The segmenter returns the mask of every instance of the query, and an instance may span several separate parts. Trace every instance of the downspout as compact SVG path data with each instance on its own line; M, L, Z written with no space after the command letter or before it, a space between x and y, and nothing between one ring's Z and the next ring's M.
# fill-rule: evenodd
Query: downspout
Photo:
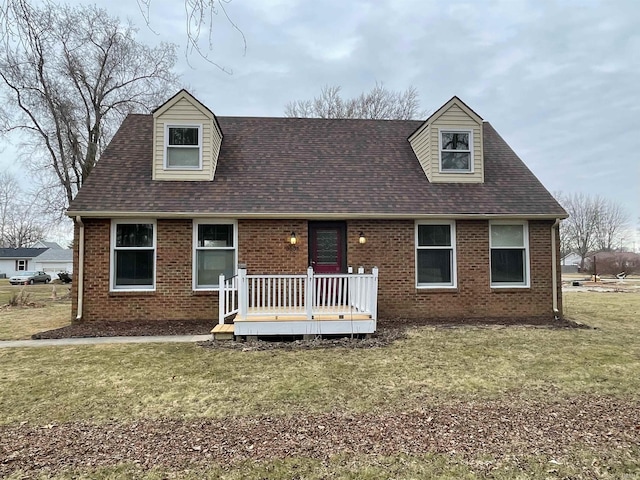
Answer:
M558 309L558 300L557 277L557 259L556 248L557 241L556 230L561 220L557 218L551 228L551 236L552 258L552 302L554 319L558 321L560 313Z
M76 323L82 321L83 311L83 295L84 273L84 232L84 225L80 216L76 216L75 220L79 227L78 248L78 259L77 292L77 315L75 319Z

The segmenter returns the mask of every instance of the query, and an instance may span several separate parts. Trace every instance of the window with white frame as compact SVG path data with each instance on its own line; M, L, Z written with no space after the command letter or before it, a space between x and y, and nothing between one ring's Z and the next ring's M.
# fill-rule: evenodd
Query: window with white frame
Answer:
M171 169L198 169L202 168L202 125L166 125L165 130L165 167Z
M456 287L455 221L439 221L437 222L420 222L416 224L416 270L418 287Z
M27 269L27 260L16 260L16 271L26 271Z
M112 223L111 246L111 285L113 290L153 290L155 286L156 236L156 221L114 221Z
M460 172L473 172L473 134L472 130L440 130L440 171L453 173Z
M217 289L219 285L219 275L224 274L226 278L235 275L237 259L237 230L235 221L202 220L194 222L194 289Z
M529 281L528 226L526 222L490 222L490 247L491 281L491 287L528 287Z

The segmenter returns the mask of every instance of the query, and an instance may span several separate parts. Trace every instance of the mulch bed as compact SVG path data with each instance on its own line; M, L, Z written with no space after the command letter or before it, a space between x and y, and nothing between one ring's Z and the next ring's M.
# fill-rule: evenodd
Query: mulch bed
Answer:
M76 323L60 328L33 334L32 339L51 339L120 336L193 335L202 335L209 334L215 325L215 321L189 320L159 320L145 321L138 320L134 321L97 321ZM449 318L419 319L395 318L378 320L378 332L369 338L361 340L361 346L381 346L403 337L407 328L419 326L432 326L438 328L453 328L466 326L487 327L514 326L529 326L547 328L585 328L585 326L568 319L560 320L544 317L522 318L466 318L453 321ZM348 338L341 339L320 339L309 342L260 342L258 343L279 344L283 347L290 348L296 345L310 347L315 346L338 346L355 344ZM229 348L235 348L235 344L241 342L206 342L210 346L225 345ZM274 348L274 345L264 345L265 348Z
M137 420L130 423L116 422L99 425L78 422L58 425L35 426L28 424L0 427L0 476L7 476L13 472L57 471L70 468L88 468L134 462L144 469L163 467L175 470L197 466L205 468L213 462L230 466L243 461L264 461L297 457L325 460L338 454L377 455L440 453L452 454L469 459L479 455L488 455L495 459L517 456L543 456L554 460L573 448L588 448L595 452L602 449L632 452L640 443L640 401L593 396L581 396L569 399L538 402L521 400L472 402L451 402L444 405L426 406L421 411L357 414L335 412L323 414L299 414L284 417L266 416L186 421L166 419L156 420Z

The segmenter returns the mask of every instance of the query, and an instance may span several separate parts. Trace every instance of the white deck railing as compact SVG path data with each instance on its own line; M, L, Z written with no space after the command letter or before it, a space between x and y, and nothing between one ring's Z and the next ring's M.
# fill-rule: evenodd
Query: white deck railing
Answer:
M219 319L223 319L219 323L224 323L224 319L232 315L237 314L239 310L238 305L238 291L237 287L238 283L238 276L236 275L227 279L226 280L224 275L219 275L219 282L220 287L219 292Z
M375 321L377 314L377 298L378 268L373 268L371 274L365 274L363 268L356 274L315 274L311 266L305 275L247 275L246 269L240 268L237 275L228 279L221 275L219 281L220 288L219 297L219 323L224 323L225 319L236 313L240 319L249 320L253 317L271 315L280 317L295 316L303 316L308 320L313 320L316 315L327 314L344 315L359 313L370 315Z

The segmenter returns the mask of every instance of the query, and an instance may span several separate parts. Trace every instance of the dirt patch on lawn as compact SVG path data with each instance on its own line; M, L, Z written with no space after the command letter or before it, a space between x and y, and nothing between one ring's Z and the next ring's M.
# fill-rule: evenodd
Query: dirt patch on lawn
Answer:
M516 399L491 401L453 402L436 406L427 405L419 411L402 412L298 414L290 416L262 416L199 420L143 419L130 422L112 422L102 425L77 422L58 425L35 426L28 424L0 427L0 476L4 477L19 470L28 475L34 472L54 472L71 468L90 468L134 462L144 469L159 467L175 469L216 464L232 465L245 461L265 461L294 457L326 459L336 455L377 455L441 453L469 458L484 455L500 458L517 456L542 455L554 458L573 448L605 449L632 452L640 442L640 401L597 396L581 396L545 402Z

